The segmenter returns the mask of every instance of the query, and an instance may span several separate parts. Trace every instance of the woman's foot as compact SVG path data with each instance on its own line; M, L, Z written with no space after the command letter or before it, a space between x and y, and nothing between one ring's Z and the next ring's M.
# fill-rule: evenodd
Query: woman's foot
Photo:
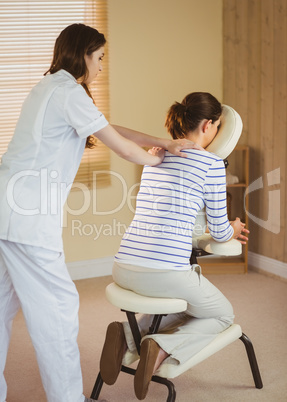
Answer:
M167 352L160 348L160 350L158 354L157 360L156 360L153 373L155 373L165 359L170 356Z
M105 341L100 361L100 373L103 380L106 384L111 385L115 383L120 372L122 363L122 360L127 347L122 323L118 322L114 322L108 325Z
M151 338L147 338L142 342L141 346L140 355L140 360L136 372L134 379L134 388L136 397L140 400L142 400L146 397L148 390L149 385L154 372L159 366L164 359L160 359L159 357L161 349L157 343Z

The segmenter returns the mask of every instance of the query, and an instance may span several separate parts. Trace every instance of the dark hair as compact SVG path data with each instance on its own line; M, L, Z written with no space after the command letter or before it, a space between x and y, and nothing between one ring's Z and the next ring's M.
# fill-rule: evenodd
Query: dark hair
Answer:
M188 132L193 131L198 127L201 121L205 119L212 120L212 124L219 119L222 113L222 106L218 100L212 95L206 92L193 92L185 97L181 103L176 102L169 108L166 119L165 126L173 139L185 138Z
M93 28L80 23L70 25L63 30L58 37L55 42L53 58L49 69L45 74L49 73L53 74L62 69L67 71L77 79L82 78L83 81L87 78L88 72L84 57L86 55L90 55L95 51L105 45L106 41L104 35ZM91 148L95 147L95 139L93 136L89 136L86 143L86 147ZM81 83L81 84L89 96L93 99L88 87L84 82Z

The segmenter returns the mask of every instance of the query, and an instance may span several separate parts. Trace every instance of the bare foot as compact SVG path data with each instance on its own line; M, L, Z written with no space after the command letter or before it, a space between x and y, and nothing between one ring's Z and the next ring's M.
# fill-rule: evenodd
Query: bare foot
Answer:
M157 357L154 368L153 373L155 373L155 372L159 367L164 360L170 355L162 349L160 349L160 350Z

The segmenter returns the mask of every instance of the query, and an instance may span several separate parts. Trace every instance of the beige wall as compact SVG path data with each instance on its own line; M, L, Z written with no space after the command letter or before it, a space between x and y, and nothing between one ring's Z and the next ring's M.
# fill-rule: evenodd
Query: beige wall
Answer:
M165 136L164 120L167 109L175 101L181 101L186 94L193 91L209 91L222 101L222 0L144 0L108 0L109 10L109 30L108 34L110 67L110 98L111 122L126 126L158 136ZM124 228L131 220L133 213L127 202L130 197L125 195L123 189L134 194L132 186L139 180L140 168L113 155L111 168L115 175L110 187L98 190L95 194L73 192L69 198L69 208L78 210L85 202L89 205L89 198L94 201L94 212L91 204L87 211L77 216L68 215L67 226L64 230L64 243L67 261L89 260L114 255L117 251ZM97 240L94 240L100 230L101 234ZM110 215L110 210L119 210ZM102 214L96 215L97 210Z

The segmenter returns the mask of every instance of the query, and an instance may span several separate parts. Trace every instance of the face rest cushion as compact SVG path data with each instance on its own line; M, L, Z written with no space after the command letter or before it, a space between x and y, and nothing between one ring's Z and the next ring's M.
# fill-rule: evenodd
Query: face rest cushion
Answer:
M243 125L241 118L237 112L231 107L226 105L222 105L223 109L220 128L217 134L214 139L211 143L206 149L207 151L215 154L221 158L226 159L236 146L241 134Z

